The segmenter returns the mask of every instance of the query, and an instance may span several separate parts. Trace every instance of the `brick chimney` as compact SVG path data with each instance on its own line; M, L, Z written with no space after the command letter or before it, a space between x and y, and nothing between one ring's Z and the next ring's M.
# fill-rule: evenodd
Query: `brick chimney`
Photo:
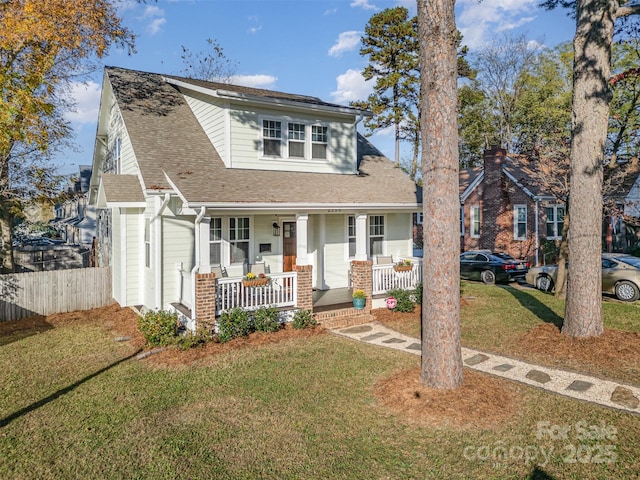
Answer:
M504 197L502 177L502 168L507 158L506 151L498 146L493 146L489 149L485 150L483 158L484 164L484 177L482 191L481 237L479 243L480 248L495 250L498 236L503 226L507 206Z

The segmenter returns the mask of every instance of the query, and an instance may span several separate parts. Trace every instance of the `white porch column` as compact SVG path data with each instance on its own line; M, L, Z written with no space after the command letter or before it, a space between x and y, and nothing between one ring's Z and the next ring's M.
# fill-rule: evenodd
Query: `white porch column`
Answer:
M199 264L199 273L211 273L210 264L209 232L211 217L203 217L200 223L197 224L196 235L199 235L199 252L195 252L194 257L199 254L199 263L197 260L195 264Z
M308 221L309 217L308 214L296 214L296 227L297 249L297 256L296 265L309 265L308 244Z
M356 251L355 260L362 261L368 259L367 254L367 221L368 215L365 213L361 213L356 216L355 220L356 224Z
M314 284L322 290L328 289L324 281L325 277L325 263L326 255L325 257L326 241L326 215L321 213L318 217L318 225L317 232L315 235L317 239L317 257L314 270L315 280Z

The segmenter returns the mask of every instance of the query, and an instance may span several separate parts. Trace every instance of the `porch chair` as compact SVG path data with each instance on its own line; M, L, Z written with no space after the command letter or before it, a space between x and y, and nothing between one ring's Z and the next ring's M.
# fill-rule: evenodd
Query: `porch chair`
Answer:
M393 264L393 261L392 256L381 256L379 254L376 258L376 263L379 265L386 265Z
M250 264L249 267L249 271L257 275L264 274L266 273L265 267L265 263L263 261L262 263Z

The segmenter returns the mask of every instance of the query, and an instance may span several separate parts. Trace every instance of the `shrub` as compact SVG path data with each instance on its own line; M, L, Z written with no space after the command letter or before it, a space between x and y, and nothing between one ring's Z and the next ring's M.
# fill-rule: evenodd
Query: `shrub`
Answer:
M167 345L174 342L177 332L178 317L176 313L162 310L149 310L144 316L138 318L138 327L147 341L147 344L154 346Z
M186 350L204 345L212 340L213 336L207 328L200 326L195 333L187 332L185 336L179 337L177 344L181 350Z
M420 283L416 286L415 292L414 290L415 302L416 304L420 305L422 304L423 290L423 285L424 284Z
M248 312L238 307L223 312L219 319L218 324L219 330L217 335L220 342L224 343L238 337L248 336L254 329Z
M398 289L391 289L387 295L395 298L397 303L395 308L392 310L399 312L414 312L415 305L411 298L411 292L406 290Z
M254 312L253 322L255 330L258 331L271 333L280 329L281 325L278 321L278 316L279 310L275 307L262 307Z
M294 315L292 323L293 328L298 329L303 329L313 327L317 325L317 321L312 315L311 310L298 310Z

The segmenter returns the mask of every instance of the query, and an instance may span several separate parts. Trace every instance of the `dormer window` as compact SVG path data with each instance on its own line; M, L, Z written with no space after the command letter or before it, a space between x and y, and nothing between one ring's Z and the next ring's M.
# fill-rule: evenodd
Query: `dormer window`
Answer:
M262 119L262 156L267 157L285 158L299 160L329 160L329 129L326 125L307 123L300 121L294 121Z
M288 123L288 153L289 157L300 158L305 158L305 125L298 123Z
M266 156L270 156L281 157L281 148L282 130L280 121L268 120L263 120L263 154Z
M328 128L326 126L318 125L311 125L312 135L312 159L327 159L328 132Z

